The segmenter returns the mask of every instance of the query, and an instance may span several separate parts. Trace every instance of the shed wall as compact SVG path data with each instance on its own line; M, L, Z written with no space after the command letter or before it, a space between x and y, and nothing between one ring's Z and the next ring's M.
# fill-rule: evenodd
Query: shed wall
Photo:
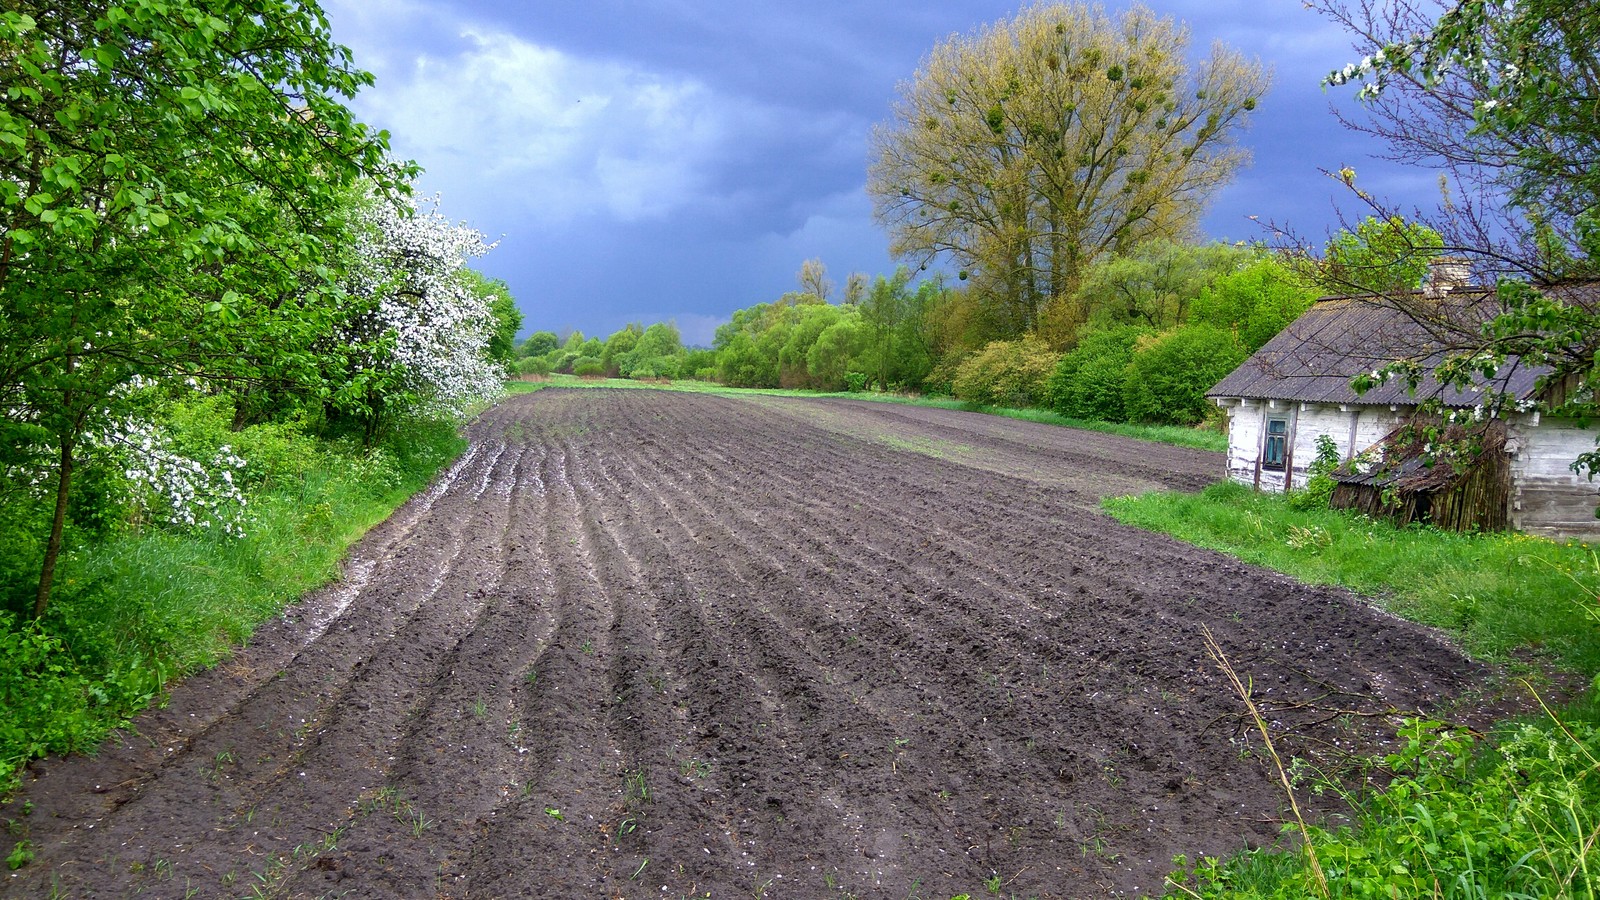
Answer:
M1579 454L1594 450L1600 429L1593 427L1583 428L1573 421L1548 417L1530 418L1514 425L1508 449L1512 454L1511 526L1520 530L1547 537L1595 540L1600 537L1600 521L1595 518L1596 505L1600 500L1600 485L1571 470L1570 466Z
M1341 460L1347 460L1378 442L1400 423L1400 413L1384 407L1363 407L1305 403L1281 403L1275 408L1261 401L1249 401L1249 405L1229 405L1229 443L1226 475L1232 480L1267 491L1280 492L1285 490L1286 474L1292 490L1303 487L1308 479L1308 468L1315 459L1317 436L1327 434L1339 449ZM1258 469L1262 446L1262 436L1268 418L1274 415L1289 415L1290 468L1285 472Z

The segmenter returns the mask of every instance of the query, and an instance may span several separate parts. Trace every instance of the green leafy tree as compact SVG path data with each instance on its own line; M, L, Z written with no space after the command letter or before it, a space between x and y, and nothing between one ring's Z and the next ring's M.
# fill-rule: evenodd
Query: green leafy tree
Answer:
M1087 269L1078 290L1061 304L1062 308L1048 339L1067 346L1076 341L1078 328L1110 329L1129 324L1162 331L1188 321L1191 304L1216 280L1238 270L1260 255L1257 249L1221 243L1191 244L1164 239L1143 242L1126 254L1099 259Z
M472 268L462 268L459 275L471 293L488 299L493 321L489 341L485 349L488 358L502 365L509 371L520 354L514 338L523 325L523 316L511 294L509 287L503 280L490 278Z
M1014 339L1035 328L1046 302L1073 293L1087 265L1156 237L1179 238L1191 232L1210 195L1230 179L1247 155L1233 140L1270 80L1260 64L1220 46L1191 69L1187 29L1136 4L1114 20L1098 8L1079 3L1036 3L1008 21L939 44L901 91L890 121L873 132L869 184L877 217L890 229L893 251L920 261L946 255L972 280L993 334Z
M864 318L858 315L844 315L820 333L808 351L807 365L814 387L820 390L831 391L843 390L847 385L850 372L855 371L865 349L872 339Z
M612 334L605 342L599 355L604 372L611 377L616 377L621 374L622 358L634 349L644 331L644 326L639 323L629 323L622 329Z
M779 351L779 385L786 388L813 388L817 386L808 367L808 356L818 337L828 328L839 321L845 313L838 307L823 303L796 308L793 325L787 331L784 341ZM850 315L856 314L852 308Z
M756 340L746 333L741 332L735 334L717 350L716 379L724 384L735 387L776 387L778 374L776 359L766 355L756 346Z
M1204 395L1217 382L1237 367L1247 354L1231 333L1208 325L1186 325L1168 332L1138 347L1127 368L1123 391L1125 411L1130 421L1158 424L1193 425L1202 421L1215 410Z
M866 328L867 343L871 351L870 369L880 389L888 389L889 384L900 379L900 358L908 348L905 344L905 325L914 312L914 297L908 289L910 271L901 265L891 277L879 276L872 284L861 305L862 321Z
M668 323L656 323L645 328L634 347L619 359L619 370L624 377L641 378L675 377L679 375L680 360L683 354L681 336L675 325Z
M1263 257L1233 273L1218 278L1193 301L1189 323L1205 325L1233 333L1247 352L1254 352L1306 311L1321 293L1284 261L1275 257Z
M38 617L48 606L84 433L114 418L124 387L136 379L205 371L222 380L307 379L313 391L320 368L311 351L338 311L330 308L347 187L364 174L389 192L399 188L401 172L385 160L386 140L355 121L343 103L371 80L330 37L325 18L315 5L266 0L245 5L159 0L123 5L13 0L0 13L0 83L5 86L0 139L0 439L44 447L54 501L33 612Z
M1441 254L1444 244L1442 236L1426 224L1408 222L1400 217L1381 218L1370 216L1357 225L1355 230L1344 229L1332 237L1325 248L1323 278L1332 290L1342 293L1392 293L1421 287L1428 274L1430 261Z

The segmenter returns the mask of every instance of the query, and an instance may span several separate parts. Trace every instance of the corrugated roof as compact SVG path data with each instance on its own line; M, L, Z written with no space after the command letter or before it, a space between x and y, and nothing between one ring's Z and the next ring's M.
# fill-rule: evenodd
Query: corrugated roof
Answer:
M1436 397L1448 406L1469 407L1477 403L1483 391L1444 388L1429 375L1411 393L1403 379L1392 380L1359 396L1350 386L1351 378L1398 361L1416 361L1429 373L1452 349L1463 346L1462 341L1480 334L1481 325L1501 311L1491 291L1466 288L1436 299L1417 292L1398 298L1367 296L1323 298L1210 390L1207 397L1239 397L1339 404L1410 405ZM1538 377L1548 370L1512 359L1493 380L1495 388L1521 400L1533 397Z

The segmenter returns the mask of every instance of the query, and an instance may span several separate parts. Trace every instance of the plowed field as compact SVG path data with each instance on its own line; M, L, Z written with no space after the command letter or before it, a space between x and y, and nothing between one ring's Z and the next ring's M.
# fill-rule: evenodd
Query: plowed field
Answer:
M1103 494L1204 485L1221 473L1220 455L956 412L839 401L737 398L643 390L547 390L507 401L470 426L471 450L448 474L358 545L343 583L311 596L269 625L229 665L191 679L98 756L37 763L23 799L39 858L2 882L11 896L181 896L949 898L998 876L1007 895L1067 898L1158 892L1172 853L1221 853L1274 839L1284 802L1232 695L1201 644L1202 625L1216 635L1296 753L1368 748L1393 718L1357 714L1432 707L1477 688L1487 674L1426 633L1339 591L1317 588L1118 524L1095 510Z

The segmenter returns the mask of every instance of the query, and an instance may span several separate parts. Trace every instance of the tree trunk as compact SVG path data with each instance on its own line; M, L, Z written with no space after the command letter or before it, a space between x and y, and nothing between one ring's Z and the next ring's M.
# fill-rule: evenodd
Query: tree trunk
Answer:
M42 618L47 608L63 540L65 519L69 500L71 479L73 471L73 438L65 435L62 439L56 502L51 530L44 556L33 613L35 619Z

